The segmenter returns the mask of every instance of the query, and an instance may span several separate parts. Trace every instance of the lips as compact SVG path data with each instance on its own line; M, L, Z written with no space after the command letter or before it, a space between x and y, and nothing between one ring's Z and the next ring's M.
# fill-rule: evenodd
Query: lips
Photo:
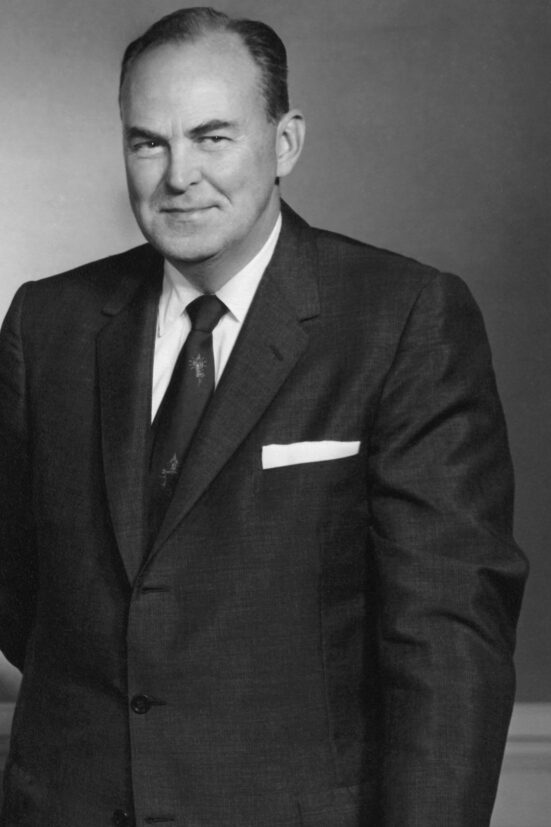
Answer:
M207 205L203 206L175 207L167 207L161 208L161 212L172 214L190 215L197 213L205 212L210 209L214 208L213 205Z

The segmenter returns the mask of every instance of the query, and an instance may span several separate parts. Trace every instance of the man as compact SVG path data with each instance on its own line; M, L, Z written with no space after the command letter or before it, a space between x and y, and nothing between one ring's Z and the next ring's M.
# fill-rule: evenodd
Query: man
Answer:
M131 207L149 244L20 289L4 323L1 341L2 528L0 604L1 649L24 672L5 780L3 827L95 827L106 825L378 827L480 827L489 823L513 698L512 650L526 562L511 538L512 478L505 431L480 314L463 283L405 258L308 226L279 198L279 179L291 173L303 146L302 114L288 107L284 47L269 27L202 8L174 12L129 46L123 62L120 99Z

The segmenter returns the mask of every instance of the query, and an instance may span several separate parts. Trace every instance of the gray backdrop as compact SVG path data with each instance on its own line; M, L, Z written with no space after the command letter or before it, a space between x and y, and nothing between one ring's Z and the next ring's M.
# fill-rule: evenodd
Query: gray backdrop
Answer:
M308 124L307 148L297 170L285 184L284 195L294 208L315 223L406 254L464 276L485 313L507 417L517 475L517 536L533 564L518 641L519 701L551 701L551 619L549 538L551 526L550 260L549 174L550 170L551 4L544 0L220 0L218 9L263 19L277 29L290 49L292 103L303 108ZM3 249L0 285L0 316L18 285L141 242L126 203L116 103L116 79L122 48L156 18L176 8L178 0L0 0L0 82L2 103L0 221Z

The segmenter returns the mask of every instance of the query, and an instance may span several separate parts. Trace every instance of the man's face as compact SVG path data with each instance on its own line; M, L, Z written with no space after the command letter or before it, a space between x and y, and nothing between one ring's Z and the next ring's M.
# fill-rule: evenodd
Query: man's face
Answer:
M269 122L260 86L260 72L238 37L232 34L212 34L193 42L162 45L139 57L125 81L121 101L126 169L131 204L141 230L153 246L184 272L205 268L220 272L225 269L224 280L232 276L260 249L272 228L279 209L279 197L275 179L281 173L278 162L279 125Z

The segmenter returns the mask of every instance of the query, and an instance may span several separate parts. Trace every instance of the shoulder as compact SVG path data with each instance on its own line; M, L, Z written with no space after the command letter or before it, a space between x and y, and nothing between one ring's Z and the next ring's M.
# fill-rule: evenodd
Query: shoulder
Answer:
M139 283L147 273L152 271L160 265L161 258L147 243L126 251L84 264L64 272L24 284L27 300L39 302L53 300L62 304L67 301L77 300L81 303L101 304L120 289L123 283Z
M370 317L404 324L412 312L420 306L446 307L450 311L476 308L476 304L464 280L453 274L443 272L434 267L411 258L334 232L312 227L306 230L317 251L320 292L327 302L337 307L348 308L360 314L367 313Z
M369 280L376 283L381 282L388 288L397 283L406 287L408 282L416 286L425 284L437 275L438 269L401 254L357 240L342 234L310 226L309 231L315 243L323 269L337 271L340 277L363 280Z
M48 323L55 319L60 320L65 316L82 319L95 317L108 305L119 297L131 296L145 279L162 275L162 258L147 243L121 253L86 263L65 272L22 284L12 304L20 308L23 317L31 326L41 319Z
M72 335L79 331L96 331L103 325L113 309L117 310L127 303L144 283L162 280L162 258L148 245L142 245L124 252L93 261L59 274L23 284L16 293L3 323L2 330L19 330L27 342L45 343L54 335Z

